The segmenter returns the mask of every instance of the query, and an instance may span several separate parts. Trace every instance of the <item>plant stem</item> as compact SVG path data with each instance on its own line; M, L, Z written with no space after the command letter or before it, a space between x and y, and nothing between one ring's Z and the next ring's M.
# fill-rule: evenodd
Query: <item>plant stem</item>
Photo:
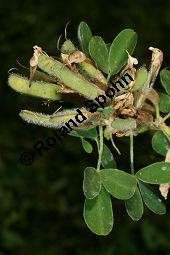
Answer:
M97 146L98 154L99 152L99 147L98 138L95 138L95 139Z
M170 113L169 113L163 118L163 122L164 122L170 117Z
M107 82L109 82L110 76L111 78L110 72L107 77Z
M156 119L159 119L160 118L159 105L157 104L155 105L156 115Z
M97 168L97 172L100 172L100 168L102 156L103 150L103 127L101 126L99 126L99 154Z
M130 160L131 174L134 175L134 149L133 145L134 145L133 137L133 133L131 131L130 136Z

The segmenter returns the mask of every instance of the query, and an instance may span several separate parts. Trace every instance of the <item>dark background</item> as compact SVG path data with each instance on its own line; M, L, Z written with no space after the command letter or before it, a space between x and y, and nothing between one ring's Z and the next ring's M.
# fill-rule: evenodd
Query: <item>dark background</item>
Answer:
M93 0L79 1L68 0L60 1L38 1L33 0L15 1L0 0L0 104L1 110L0 133L0 255L7 254L16 255L65 255L69 254L82 255L96 255L103 254L108 255L159 254L170 255L170 219L168 215L162 216L155 215L146 209L142 220L135 223L128 218L123 204L115 199L113 203L115 222L113 230L107 237L98 237L91 233L85 225L82 214L84 199L82 188L83 172L86 166L96 166L96 148L90 156L84 152L78 139L68 136L63 141L52 148L41 157L36 154L34 163L30 166L23 166L19 160L21 153L32 150L34 144L39 140L45 141L52 134L51 130L25 123L20 118L18 114L21 109L27 109L53 113L59 106L52 103L50 108L42 106L42 101L17 94L7 86L8 70L13 67L18 67L16 60L27 66L35 45L41 46L49 55L56 55L57 49L57 41L60 35L64 33L64 27L69 20L68 36L78 47L77 38L77 25L83 20L87 22L91 28L94 35L98 35L104 38L106 42L112 42L113 38L124 28L133 28L138 34L139 38L137 47L134 54L139 60L141 64L149 63L151 54L148 50L149 46L157 47L163 50L165 54L164 66L168 66L170 62L170 1L135 1L106 1ZM135 148L135 163L136 169L147 164L164 159L151 150L150 144L151 134L136 137ZM117 143L122 152L121 159L116 156L119 168L129 171L128 152L128 145L124 145L121 141Z

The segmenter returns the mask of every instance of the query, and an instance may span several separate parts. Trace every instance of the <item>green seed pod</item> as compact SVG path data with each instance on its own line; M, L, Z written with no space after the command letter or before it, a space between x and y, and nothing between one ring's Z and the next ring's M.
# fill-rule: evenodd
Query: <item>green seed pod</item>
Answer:
M74 52L75 50L76 52L76 49L74 45L71 41L72 40L66 40L63 44L61 50L62 53L66 54L70 54Z
M44 99L55 100L60 100L61 98L61 94L57 92L61 89L61 86L58 86L58 85L46 82L36 81L32 81L31 86L30 88L29 85L29 80L26 78L15 74L11 74L8 79L8 83L10 87L14 89L15 91L32 96L39 97Z
M92 128L92 127L97 125L100 118L100 113L91 113L84 108L80 108L82 109L77 109L65 110L55 113L51 115L41 114L43 113L38 113L26 110L22 110L19 114L21 118L29 123L46 127L53 128L61 128L62 126L66 126L70 131L76 128L81 129L87 129Z
M133 85L132 91L135 91L140 89L145 83L148 77L148 73L145 67L141 67L138 71L137 69L135 80L134 87Z
M123 131L121 132L126 131L136 129L136 120L130 118L128 119L123 119L118 118L114 119L111 125L113 129L114 128L117 131Z
M72 71L60 62L43 54L41 54L39 58L38 67L49 74L56 77L63 83L68 87L74 90L85 97L85 98L94 100L98 95L104 95L104 93L102 90L92 83L86 80L82 76L72 72Z

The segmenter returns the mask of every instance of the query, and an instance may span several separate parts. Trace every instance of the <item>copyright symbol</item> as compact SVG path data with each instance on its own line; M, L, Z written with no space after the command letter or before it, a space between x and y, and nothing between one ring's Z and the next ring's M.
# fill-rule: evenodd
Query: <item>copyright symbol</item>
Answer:
M25 153L22 153L19 159L21 163L22 164L28 166L26 165L31 165L33 162L34 158L32 153L28 152L23 152Z

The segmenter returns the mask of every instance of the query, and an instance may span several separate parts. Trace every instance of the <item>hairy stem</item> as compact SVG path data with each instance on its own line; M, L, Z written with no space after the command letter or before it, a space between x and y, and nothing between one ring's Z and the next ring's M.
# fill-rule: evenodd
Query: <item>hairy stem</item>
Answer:
M99 154L97 166L97 172L100 172L100 168L102 156L103 150L103 127L101 126L99 126Z
M134 143L133 138L133 134L131 131L130 136L130 160L131 174L134 175Z

